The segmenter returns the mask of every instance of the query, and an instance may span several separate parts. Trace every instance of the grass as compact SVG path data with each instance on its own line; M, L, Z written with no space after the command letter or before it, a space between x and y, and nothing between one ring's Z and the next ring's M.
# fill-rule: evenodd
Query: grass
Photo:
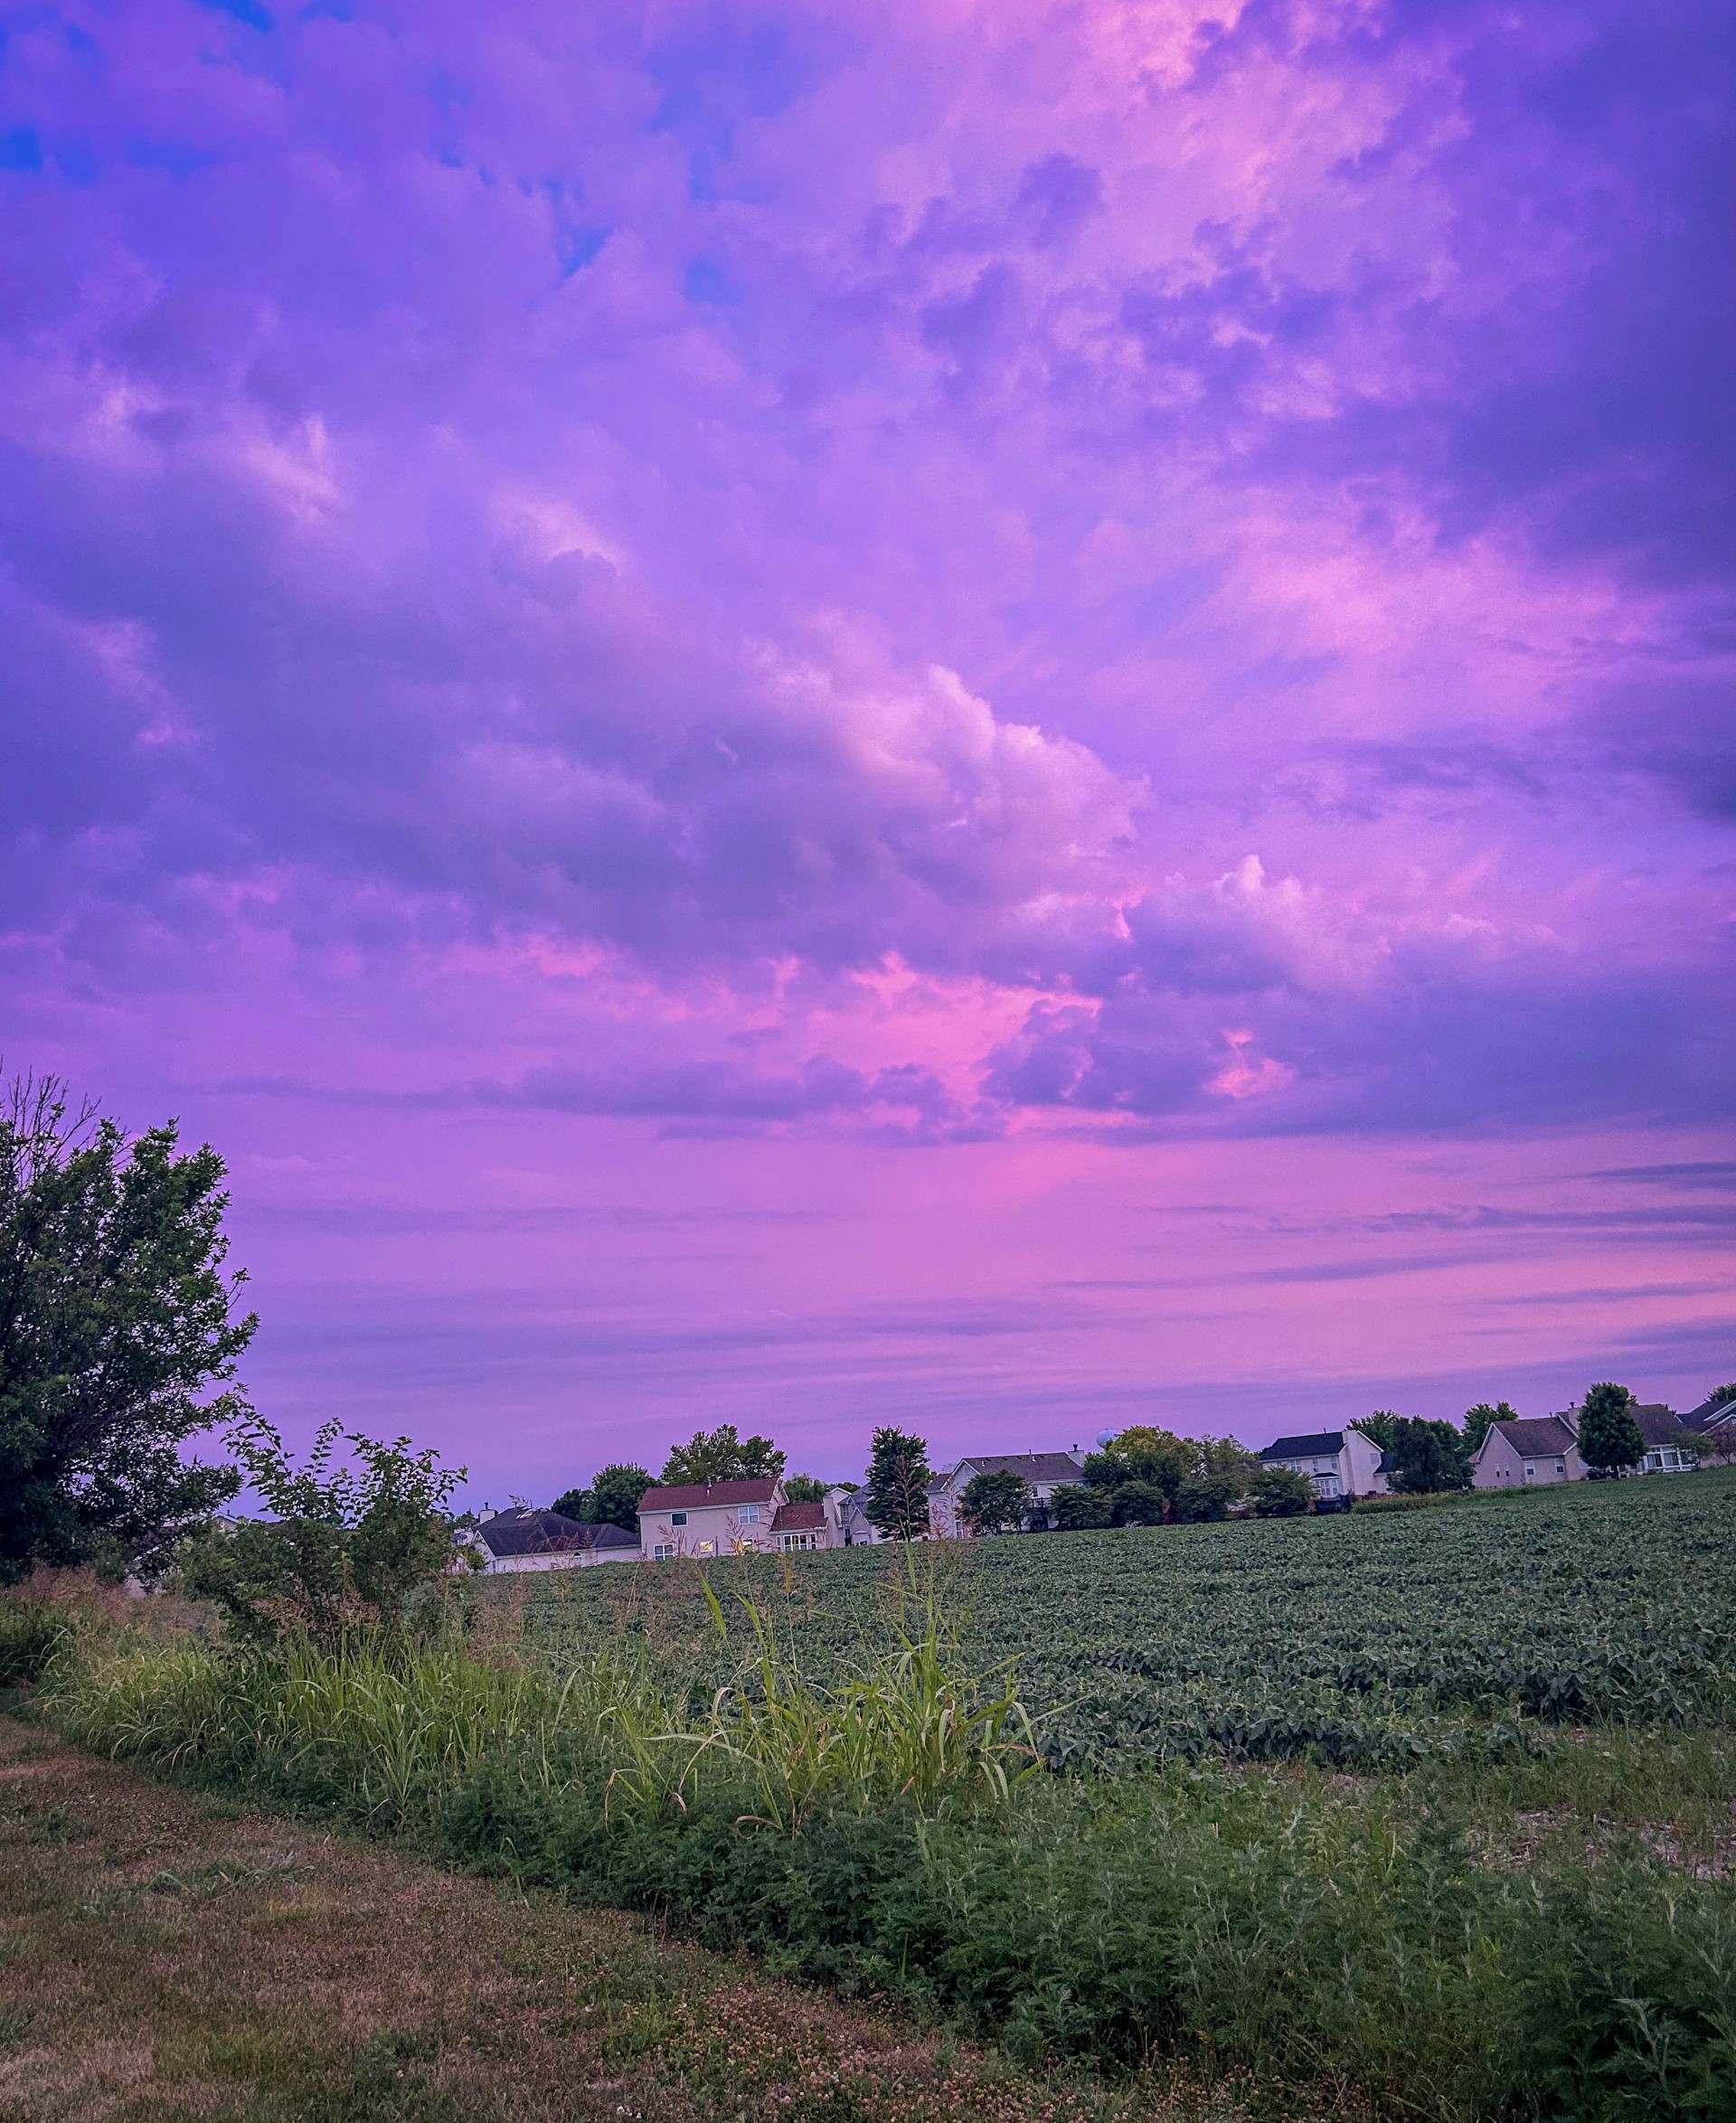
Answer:
M1230 2123L1236 2100L1147 2079L1113 2090L1031 2075L979 2049L760 1975L741 1961L669 1939L643 1920L580 1909L570 1898L471 1877L156 1781L60 1744L37 1722L0 1716L0 2115L23 2123L531 2123L655 2118L656 2123L733 2123L744 2116L844 2123Z

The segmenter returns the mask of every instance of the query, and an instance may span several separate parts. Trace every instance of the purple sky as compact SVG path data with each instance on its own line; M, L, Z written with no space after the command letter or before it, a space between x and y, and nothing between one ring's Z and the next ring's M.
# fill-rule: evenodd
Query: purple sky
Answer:
M301 1436L326 1412L410 1430L471 1464L476 1495L550 1492L719 1419L774 1432L798 1467L858 1472L873 1422L917 1427L936 1450L1066 1445L1136 1417L1267 1438L1386 1405L1438 1415L1501 1394L1536 1413L1607 1374L1684 1407L1735 1370L1736 791L1731 143L1736 38L1729 0L1278 1L951 0L52 0L9 9L0 61L1 1038L7 1064L61 1070L136 1124L174 1112L231 1161L236 1245L265 1321L246 1372L262 1410Z

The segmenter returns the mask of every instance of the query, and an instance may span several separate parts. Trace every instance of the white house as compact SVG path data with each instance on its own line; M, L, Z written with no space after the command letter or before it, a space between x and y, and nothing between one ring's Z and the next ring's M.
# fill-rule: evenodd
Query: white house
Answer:
M790 1502L779 1478L763 1477L746 1481L653 1486L639 1502L640 1546L645 1556L654 1561L831 1549L851 1544L845 1524L849 1491L835 1488L817 1502Z
M483 1519L474 1529L459 1529L454 1543L484 1559L481 1567L488 1574L556 1570L640 1559L638 1539L614 1524L586 1524L555 1513L516 1506Z
M1382 1449L1358 1429L1344 1429L1279 1437L1257 1455L1264 1465L1286 1467L1307 1477L1320 1501L1386 1494L1388 1489Z
M1473 1486L1481 1489L1546 1485L1584 1479L1587 1469L1577 1450L1577 1415L1571 1411L1541 1418L1504 1420L1492 1423L1472 1462Z
M1075 1447L1071 1451L1003 1455L975 1455L941 1472L930 1483L927 1490L931 1533L939 1537L968 1537L969 1532L961 1516L962 1494L976 1474L1011 1471L1026 1482L1034 1493L1039 1511L1045 1512L1056 1487L1080 1483L1083 1469L1083 1457Z
M1694 1432L1665 1404L1638 1404L1631 1411L1647 1447L1639 1470L1645 1474L1693 1471L1699 1465L1698 1440Z

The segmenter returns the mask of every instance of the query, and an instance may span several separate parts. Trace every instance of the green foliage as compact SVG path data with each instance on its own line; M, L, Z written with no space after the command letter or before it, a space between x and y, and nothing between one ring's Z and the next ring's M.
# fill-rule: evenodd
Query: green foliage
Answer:
M1395 1493L1415 1495L1465 1489L1471 1486L1471 1470L1465 1436L1454 1426L1439 1420L1394 1418L1385 1449L1390 1457L1389 1484Z
M239 1390L209 1391L230 1381L257 1323L233 1310L243 1277L225 1274L223 1162L209 1146L182 1156L173 1122L128 1140L116 1125L88 1109L70 1117L63 1086L54 1078L15 1083L0 1123L0 1581L21 1579L33 1563L96 1563L118 1576L129 1567L154 1569L184 1530L237 1491L233 1469L184 1464L179 1448L191 1438L244 1411Z
M634 1463L610 1463L599 1469L590 1488L583 1523L615 1525L630 1533L638 1533L637 1509L644 1494L653 1484L647 1468Z
M741 1440L734 1426L725 1424L710 1432L697 1431L686 1444L672 1448L659 1478L663 1485L703 1484L780 1477L788 1457L767 1438L756 1434Z
M1080 1485L1059 1486L1052 1494L1051 1509L1060 1531L1075 1531L1105 1528L1114 1523L1112 1493L1105 1489Z
M1244 1495L1245 1484L1237 1472L1222 1471L1212 1473L1203 1472L1186 1477L1178 1488L1171 1510L1177 1524L1198 1524L1222 1521L1229 1517L1231 1506Z
M1294 1468L1275 1465L1261 1466L1250 1486L1253 1514L1264 1518L1297 1516L1311 1511L1314 1501L1313 1486L1307 1477Z
M1631 1412L1636 1401L1628 1389L1612 1382L1601 1382L1589 1388L1580 1412L1578 1449L1587 1467L1611 1471L1638 1464L1645 1458L1645 1439Z
M575 1487L562 1493L554 1499L548 1508L553 1513L581 1524L591 1524L592 1498L590 1489L584 1487Z
M1706 1398L1713 1407L1724 1406L1736 1400L1736 1382L1730 1382L1714 1387Z
M973 1533L981 1535L1020 1530L1036 1509L1036 1496L1030 1484L1011 1468L977 1472L966 1486L960 1498L960 1515Z
M1350 1427L1359 1431L1383 1451L1391 1449L1399 1427L1405 1420L1395 1411L1388 1410L1375 1410L1367 1417L1355 1420Z
M1118 1493L1129 1484L1143 1491L1156 1490L1166 1506L1188 1475L1199 1471L1198 1448L1191 1441L1155 1426L1132 1426L1118 1434L1110 1446L1087 1457L1082 1476L1087 1485ZM1154 1519L1117 1509L1117 1523L1156 1524L1164 1514ZM1147 1507L1142 1500L1136 1507L1141 1513Z
M247 1469L249 1480L274 1514L273 1520L209 1525L184 1544L178 1559L184 1590L216 1603L238 1636L259 1643L295 1634L333 1648L358 1630L376 1626L401 1632L416 1598L442 1578L453 1556L447 1505L465 1471L439 1469L436 1451L413 1451L408 1438L383 1442L344 1430L335 1418L320 1427L304 1467L295 1467L276 1429L255 1415L228 1440ZM338 1442L348 1444L354 1464L335 1464Z
M1151 1526L1162 1524L1168 1514L1170 1495L1156 1483L1130 1477L1118 1484L1109 1494L1113 1523L1117 1524Z
M480 1663L448 1647L393 1660L365 1650L325 1656L299 1639L271 1657L195 1646L107 1647L53 1674L49 1713L82 1742L336 1816L374 1833L404 1831L460 1863L687 1922L710 1944L758 1950L791 1975L899 1999L1034 2063L1059 2057L1119 2070L1165 2056L1251 2080L1266 2113L1311 2112L1326 2086L1335 2111L1468 2123L1496 2116L1574 2118L1576 2123L1705 2123L1727 2109L1736 1958L1736 1892L1607 1828L1594 1852L1558 1840L1517 1868L1483 1857L1444 1786L1418 1806L1401 1785L1193 1769L1108 1783L1032 1777L1017 1700L1002 1683L962 1680L935 1619L866 1668L809 1686L761 1610L749 1609L747 1661L697 1715L667 1694L642 1659L603 1646L560 1686L531 1666ZM1153 1543L1172 1558L1190 1536L1168 1533Z
M891 1427L880 1427L873 1432L865 1515L888 1539L905 1542L927 1535L929 1520L926 1491L930 1478L925 1440Z
M818 1477L802 1474L785 1478L784 1490L787 1500L792 1503L816 1503L824 1501L827 1492L827 1485Z
M1518 1420L1517 1411L1504 1400L1495 1404L1480 1401L1467 1410L1463 1432L1467 1455L1475 1458L1494 1422Z

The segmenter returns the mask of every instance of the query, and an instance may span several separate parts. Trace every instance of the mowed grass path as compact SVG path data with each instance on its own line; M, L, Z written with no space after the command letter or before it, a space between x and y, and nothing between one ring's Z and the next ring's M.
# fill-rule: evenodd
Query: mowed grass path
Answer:
M979 2050L754 1974L745 1963L661 1939L643 1920L456 1874L390 1850L175 1788L63 1746L36 1723L0 1715L0 2118L16 2123L516 2123L521 2119L735 2123L750 2117L825 2123L1229 2123L1235 2103L1144 2082L1109 2090L1030 2077Z
M1164 1757L1310 1758L1358 1769L1403 1769L1426 1753L1504 1753L1529 1731L1596 1723L1729 1725L1736 1703L1736 1467L1696 1474L1450 1500L1411 1511L924 1544L911 1557L882 1548L746 1562L606 1567L542 1578L491 1580L478 1590L502 1621L510 1615L556 1665L617 1631L647 1643L701 1687L722 1679L752 1640L733 1591L749 1592L805 1666L821 1678L878 1643L930 1592L958 1628L967 1655L981 1665L1012 1662L1052 1763L1125 1769ZM702 1571L725 1599L735 1641L719 1644L701 1585Z

